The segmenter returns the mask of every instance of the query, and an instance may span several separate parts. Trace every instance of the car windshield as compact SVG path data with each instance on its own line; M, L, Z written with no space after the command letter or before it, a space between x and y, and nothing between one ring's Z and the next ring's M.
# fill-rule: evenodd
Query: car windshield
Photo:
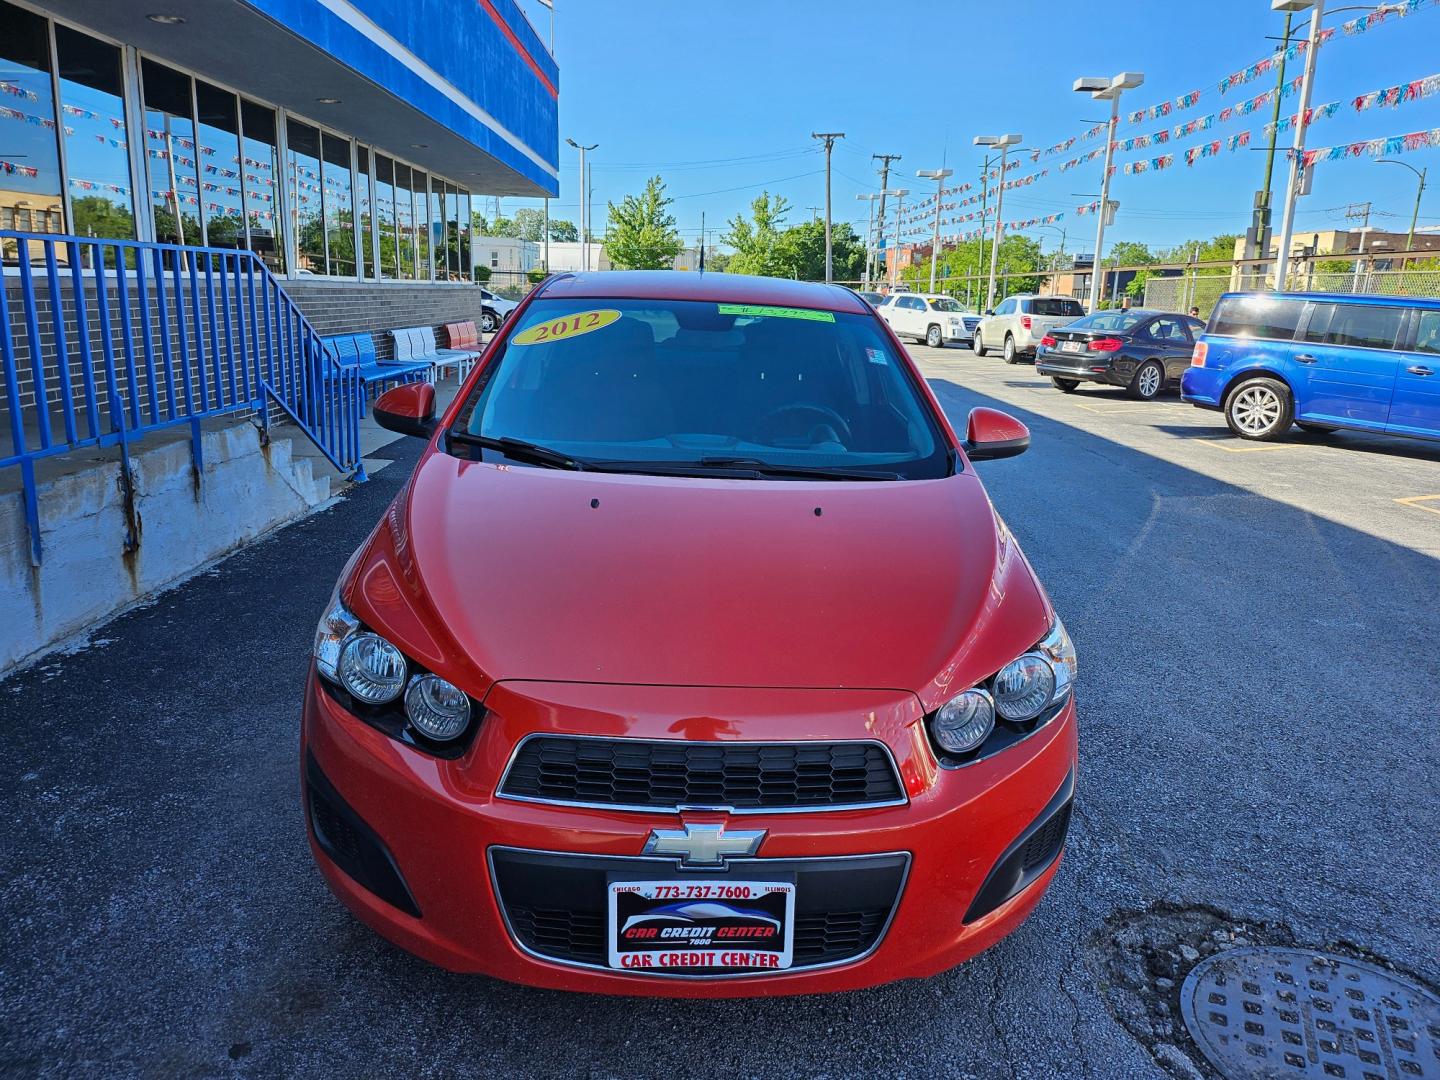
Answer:
M941 297L929 301L930 307L935 310L947 312L960 312L964 309L957 301L949 297Z
M1067 324L1064 329L1068 331L1081 331L1085 330L1119 332L1127 331L1148 317L1148 313L1142 314L1129 311L1110 310L1099 312Z
M1039 297L1031 299L1028 303L1030 314L1045 316L1076 317L1084 315L1084 309L1078 301L1068 298Z
M452 452L487 451L538 464L641 472L739 475L794 479L839 472L841 479L923 479L948 475L952 459L928 400L872 315L729 303L648 299L539 299L528 307L463 407L451 432ZM554 451L542 460L534 451Z

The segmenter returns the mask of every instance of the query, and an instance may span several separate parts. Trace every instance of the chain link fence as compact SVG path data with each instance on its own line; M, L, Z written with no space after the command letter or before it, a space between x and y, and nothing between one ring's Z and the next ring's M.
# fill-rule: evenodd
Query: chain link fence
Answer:
M1440 269L1371 270L1363 266L1357 270L1318 270L1313 263L1288 274L1286 285L1290 291L1417 297L1440 297ZM1202 316L1207 317L1222 294L1235 291L1264 291L1270 287L1272 279L1259 268L1237 267L1226 273L1208 268L1169 277L1151 277L1145 282L1144 305L1150 308L1187 311L1192 307L1198 307Z

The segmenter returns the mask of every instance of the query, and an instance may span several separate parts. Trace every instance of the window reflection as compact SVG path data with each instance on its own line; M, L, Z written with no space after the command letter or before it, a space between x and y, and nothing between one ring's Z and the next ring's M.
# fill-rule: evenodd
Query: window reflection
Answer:
M57 127L50 76L50 53L45 19L0 2L0 134L0 229L57 233L65 231L57 141ZM19 255L16 241L0 242L0 258L13 262ZM30 245L32 261L43 260L43 250L39 244Z
M196 101L199 123L201 202L204 215L207 243L213 247L243 247L245 225L242 200L242 173L239 149L238 101L235 95L201 81L196 82Z
M460 274L464 280L470 280L473 274L471 255L472 229L472 197L470 192L461 190L459 197L459 209L458 218L459 235L457 244L459 255Z
M292 120L287 123L287 141L288 155L286 172L287 192L291 224L297 252L297 269L299 273L326 274L323 205L323 190L320 165L320 134L317 128Z
M415 279L415 254L412 180L410 167L397 162L395 166L395 200L398 278L405 280Z
M416 222L417 252L416 279L427 280L431 278L430 252L432 235L430 221L427 178L425 173L417 169L412 171L412 188Z
M241 159L236 166L242 176L247 216L247 241L251 250L255 251L273 272L283 272L285 268L284 246L278 239L277 177L280 173L276 134L276 118L273 110L250 101L241 99L242 147Z
M54 26L71 207L75 233L90 237L132 239L136 236L132 185L123 111L121 61L120 49L61 25Z
M396 240L393 179L394 169L392 159L376 154L375 162L376 212L378 231L380 278L394 280L397 276L397 244Z
M359 276L375 278L374 255L374 221L371 202L371 183L369 175L369 151L363 147L356 147L356 184L355 201L358 230L357 241L359 252Z
M441 281L452 280L451 268L449 263L444 211L444 193L446 186L439 178L432 176L429 203L429 225L434 253L435 279Z
M146 156L149 178L149 201L152 207L156 237L164 243L201 244L199 184L194 126L191 116L191 87L189 77L146 58L142 63L142 79L144 96Z
M324 214L327 245L327 272L333 276L355 276L356 270L354 221L349 141L328 133L322 133L323 164L322 169L322 181L324 192Z

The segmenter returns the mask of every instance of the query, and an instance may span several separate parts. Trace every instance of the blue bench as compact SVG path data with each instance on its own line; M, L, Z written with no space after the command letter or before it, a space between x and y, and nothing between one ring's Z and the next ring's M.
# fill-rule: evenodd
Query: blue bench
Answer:
M323 344L328 354L335 358L341 367L358 369L362 383L367 391L371 385L382 387L388 383L401 384L430 378L434 369L431 364L408 361L379 361L372 336L367 332L323 338ZM362 400L362 415L366 403Z
M463 378L473 364L471 353L465 351L438 347L433 329L427 326L393 328L389 333L394 343L396 359L411 362L423 362L432 366L436 373L445 368L454 367Z

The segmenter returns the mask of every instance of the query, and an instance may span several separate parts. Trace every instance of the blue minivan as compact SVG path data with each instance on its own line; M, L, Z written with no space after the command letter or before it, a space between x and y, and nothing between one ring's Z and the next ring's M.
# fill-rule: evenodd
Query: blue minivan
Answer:
M1199 407L1221 409L1232 432L1241 438L1265 440L1280 437L1295 423L1307 431L1323 432L1350 429L1440 440L1440 299L1300 293L1235 293L1221 297L1182 377L1182 399Z

